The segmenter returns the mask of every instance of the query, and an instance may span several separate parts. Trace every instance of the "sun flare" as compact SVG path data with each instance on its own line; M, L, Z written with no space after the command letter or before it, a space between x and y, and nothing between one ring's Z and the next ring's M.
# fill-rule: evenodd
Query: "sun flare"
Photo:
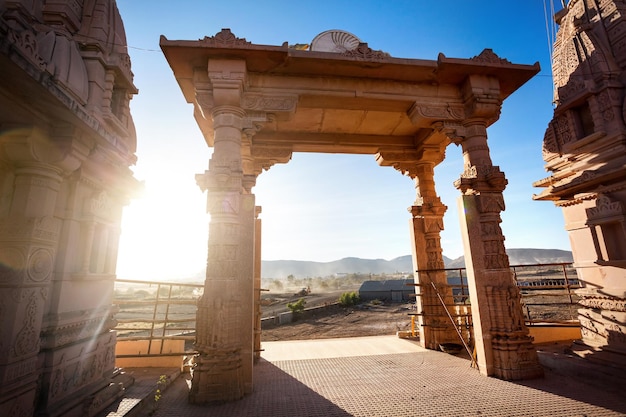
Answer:
M142 197L132 201L124 210L117 273L118 278L130 279L175 281L197 277L206 261L207 237L209 216L205 212L205 197L194 184L152 181L159 186L147 186Z

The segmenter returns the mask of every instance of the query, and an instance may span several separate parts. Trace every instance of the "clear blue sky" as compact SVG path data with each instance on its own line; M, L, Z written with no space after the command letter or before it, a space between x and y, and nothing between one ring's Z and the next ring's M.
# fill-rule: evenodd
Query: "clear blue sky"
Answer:
M501 119L488 130L492 159L505 173L509 183L505 194L507 209L502 215L507 248L524 247L570 249L560 209L547 202L532 202L532 194L541 192L530 184L546 176L541 155L543 134L552 115L552 84L548 37L543 0L496 2L489 0L388 1L325 1L305 2L283 1L156 1L117 0L124 23L138 94L130 103L138 135L138 163L133 169L137 178L145 182L145 192L125 210L118 267L118 277L142 279L191 276L205 265L208 217L205 213L205 197L195 183L194 175L205 171L211 152L204 141L172 73L158 45L161 33L171 40L197 40L229 27L235 35L257 44L309 43L316 35L331 28L350 31L375 50L383 50L395 57L435 60L440 52L449 57L471 58L487 47L513 63L532 64L539 61L543 71L504 102ZM415 199L413 181L389 167L379 167L372 156L309 154L297 153L287 165L276 165L259 177L254 191L263 210L263 260L287 259L329 261L349 256L390 259L410 253L407 209ZM449 146L446 159L436 170L437 191L448 208L442 240L444 255L453 258L463 255L456 202L459 192L451 185L463 170L460 148ZM558 9L561 1L553 0Z

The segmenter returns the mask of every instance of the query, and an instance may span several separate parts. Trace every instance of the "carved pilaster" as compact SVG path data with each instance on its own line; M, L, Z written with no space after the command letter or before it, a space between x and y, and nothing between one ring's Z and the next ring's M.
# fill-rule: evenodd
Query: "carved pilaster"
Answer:
M0 405L10 398L5 396L12 392L28 397L33 395L40 371L35 368L40 348L40 335L47 300L49 296L60 235L61 221L54 217L58 194L61 187L63 168L73 165L64 163L73 158L63 149L59 150L41 130L25 130L8 136L2 143L4 153L11 161L14 167L12 175L13 181L11 201L7 217L0 219L0 384L6 388L0 396Z
M463 137L460 141L463 151L465 170L455 185L463 193L458 202L460 213L470 296L473 305L472 312L478 364L481 373L505 379L522 379L536 377L543 373L532 345L532 340L523 322L519 291L512 279L502 231L500 227L501 219L500 214L505 208L502 192L507 183L503 173L492 164L487 143L486 128L488 121L475 119L464 123ZM479 113L484 110L479 103L474 103L480 107L474 110Z

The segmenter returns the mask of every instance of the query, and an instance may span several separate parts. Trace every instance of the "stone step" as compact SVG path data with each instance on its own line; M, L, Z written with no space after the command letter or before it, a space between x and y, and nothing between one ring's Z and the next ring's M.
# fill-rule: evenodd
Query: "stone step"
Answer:
M124 368L117 378L124 378L125 388L123 395L104 410L97 415L97 417L135 417L147 414L158 406L158 402L161 398L157 396L157 390L161 390L161 395L180 374L181 368ZM133 384L129 386L125 385L130 382L130 378L135 379Z

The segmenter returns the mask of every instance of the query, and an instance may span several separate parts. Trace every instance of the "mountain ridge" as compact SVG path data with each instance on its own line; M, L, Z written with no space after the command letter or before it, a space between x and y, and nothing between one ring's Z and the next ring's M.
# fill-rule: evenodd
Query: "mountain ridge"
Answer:
M291 275L298 278L317 277L322 277L340 274L360 273L383 274L404 273L411 274L413 268L411 255L404 255L390 260L380 259L366 259L355 257L348 257L333 261L325 262L289 260L262 260L262 278L271 279L283 279ZM574 262L571 251L556 249L512 248L507 250L511 265L536 264ZM464 256L453 259L443 256L445 268L465 268Z

